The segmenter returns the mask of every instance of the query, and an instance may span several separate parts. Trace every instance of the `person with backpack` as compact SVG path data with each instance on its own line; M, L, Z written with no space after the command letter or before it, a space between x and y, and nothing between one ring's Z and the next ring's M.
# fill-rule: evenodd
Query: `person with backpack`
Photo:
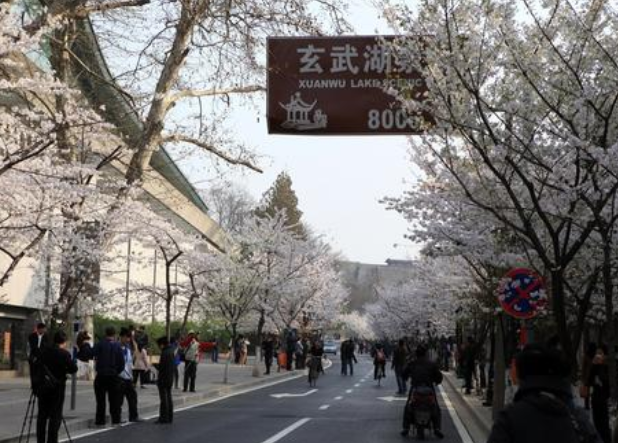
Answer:
M382 344L379 343L375 345L375 349L373 354L374 362L374 380L377 380L379 375L384 379L386 375L385 366L386 368L386 355Z
M585 410L574 405L570 380L570 367L568 360L558 348L539 344L528 344L515 358L515 375L519 387L511 404L499 413L493 426L487 443L546 443L550 442L571 443L602 443Z
M63 331L58 331L54 334L53 346L42 349L37 360L33 362L33 393L37 396L39 404L38 411L36 429L37 443L57 443L59 430L63 419L63 408L65 397L67 375L77 373L77 366L70 353L66 348L67 337Z

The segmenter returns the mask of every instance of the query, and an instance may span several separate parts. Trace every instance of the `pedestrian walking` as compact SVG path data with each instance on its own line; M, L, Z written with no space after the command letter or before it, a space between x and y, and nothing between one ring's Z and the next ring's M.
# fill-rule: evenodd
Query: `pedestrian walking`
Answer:
M468 336L467 342L463 350L462 357L463 371L465 387L465 394L470 396L473 386L473 379L475 370L476 358L476 346L473 338Z
M119 376L125 369L124 355L120 346L115 338L116 332L114 327L107 327L105 331L105 338L97 343L92 350L95 361L95 367L96 375L94 385L96 404L96 410L95 425L100 426L105 425L106 399L109 404L109 408L112 424L116 425L121 423L121 418L120 407L122 398L121 395L121 381Z
M272 361L274 356L275 344L272 336L268 334L262 344L262 350L264 358L264 362L266 370L264 375L269 375L271 371Z
M373 352L374 374L374 380L378 380L379 376L384 379L386 375L385 366L386 368L386 360L387 360L385 351L382 344L377 343Z
M174 352L168 341L167 337L162 337L157 340L157 344L161 352L160 360L158 366L158 372L157 385L160 401L160 407L158 420L154 423L159 424L171 424L173 421L173 403L172 394L174 363Z
M134 334L134 340L137 345L140 349L147 349L149 344L149 338L147 332L146 334L145 326L141 325L140 325Z
M588 343L585 350L582 361L581 369L580 390L580 397L584 398L585 405L585 409L590 410L590 398L589 385L588 383L593 360L597 352L597 348L596 343Z
M318 369L319 373L324 374L325 374L325 372L322 361L323 360L324 352L322 344L319 340L315 340L312 345L310 351L309 356L312 357L316 357L319 363L318 364Z
M349 368L350 377L354 375L354 363L358 363L355 354L355 346L353 341L354 340L350 339L343 342L340 349L342 366L342 375L347 376Z
M296 341L296 330L294 329L287 330L287 335L285 339L286 347L286 370L291 371L293 367L294 354Z
M247 364L248 356L248 347L250 343L242 334L239 339L239 350L240 354L239 363L241 366L245 366Z
M197 339L197 334L193 331L188 332L188 340L184 346L184 357L185 365L183 377L183 392L191 391L189 392L195 392L195 387L197 371L197 367L199 360L199 343Z
M124 358L124 370L120 373L121 385L121 389L120 410L122 410L122 404L126 398L128 410L128 420L131 422L140 422L138 410L138 397L133 380L133 356L132 351L134 344L132 335L130 330L126 328L122 328L120 332L120 343Z
M67 340L66 334L62 331L58 331L54 334L53 347L46 347L42 349L33 365L34 369L33 378L33 393L37 396L39 405L38 410L36 429L37 443L57 443L59 430L63 419L63 410L65 395L67 374L77 373L77 365L72 359L71 354L66 350Z
M515 363L515 374L519 387L511 404L499 413L493 425L488 443L546 443L550 442L571 443L600 443L601 441L590 421L587 412L582 408L575 407L569 378L570 368L567 358L557 349L538 344L532 344L527 346L517 355Z
M172 337L170 344L173 350L174 358L174 389L179 390L179 365L181 364L182 360L180 349L180 346L176 337Z
M296 370L300 370L304 368L304 362L303 358L304 354L304 350L302 340L301 338L298 338L295 345L295 350L294 354L295 360L295 368Z
M597 350L591 365L588 376L587 385L589 388L592 411L593 422L596 429L604 443L610 443L611 439L611 435L609 415L609 400L610 396L609 375L608 366L606 362L606 346L600 346Z
M403 395L407 394L406 379L404 376L404 370L406 366L407 362L407 350L405 342L403 339L399 339L398 345L393 354L392 365L392 370L394 370L398 387L398 395Z
M133 383L136 387L139 381L140 388L144 389L146 386L147 374L150 370L150 365L148 352L146 348L136 343L136 351L134 356L133 375Z
M219 349L219 342L217 338L212 339L213 347L211 353L211 359L212 363L218 363Z
M236 364L240 364L241 356L241 343L242 335L236 339L233 344L234 348L234 363Z

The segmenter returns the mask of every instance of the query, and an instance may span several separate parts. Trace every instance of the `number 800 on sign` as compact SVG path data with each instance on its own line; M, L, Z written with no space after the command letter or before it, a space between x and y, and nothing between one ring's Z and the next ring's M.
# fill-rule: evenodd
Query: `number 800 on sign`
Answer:
M368 129L377 131L380 130L390 130L394 129L405 130L420 131L423 125L424 119L419 116L410 116L405 110L401 109L396 110L390 109L379 110L377 109L371 109L368 113L367 125Z

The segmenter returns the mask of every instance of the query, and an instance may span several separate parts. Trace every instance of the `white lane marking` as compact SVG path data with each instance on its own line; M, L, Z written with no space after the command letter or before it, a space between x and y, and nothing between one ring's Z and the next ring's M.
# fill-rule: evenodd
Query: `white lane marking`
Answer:
M282 439L311 420L311 418L304 418L294 423L288 427L261 443L274 443Z
M277 399L291 397L305 397L314 393L318 391L317 389L313 389L301 394L300 394L280 393L282 394L271 394L270 396Z
M319 410L326 410L331 406L328 404L324 405L323 405L319 407Z
M227 394L223 396L210 399L191 405L180 408L175 408L173 413L181 412L228 399L237 396L242 395L259 390L301 378L306 376L303 374L295 376L275 381L261 385L250 387L233 393ZM94 435L114 430L114 426L106 428L94 430L86 433L73 436L71 434L71 441L77 440ZM158 413L149 416L143 417L145 421L147 421L158 417ZM58 441L60 443L65 443L70 440L66 438ZM125 425L134 425L135 423L131 422Z
M346 390L347 395L348 394L351 394L353 391L353 389L350 389Z
M407 401L407 398L403 397L400 397L389 396L385 397L377 397L377 399L389 402L389 403L395 401Z
M338 396L333 399L335 400L341 400L344 398L342 396Z
M439 391L451 418L460 436L463 443L474 443L470 435L461 420L450 400L443 387L439 384Z
M358 383L353 386L357 388L360 387L360 384Z
M363 383L367 382L366 381L366 379L361 379L360 381Z

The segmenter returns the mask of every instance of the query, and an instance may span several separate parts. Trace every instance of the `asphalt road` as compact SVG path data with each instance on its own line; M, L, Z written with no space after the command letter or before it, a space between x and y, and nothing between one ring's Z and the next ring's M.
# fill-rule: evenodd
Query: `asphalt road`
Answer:
M318 379L316 390L312 392L305 377L177 412L172 425L155 425L152 419L143 423L133 424L78 438L80 443L136 443L140 442L157 443L192 443L206 441L221 443L371 443L379 442L390 443L412 441L412 437L404 438L399 435L401 428L401 415L404 401L395 398L396 386L393 373L389 371L381 386L377 386L373 379L371 362L362 359L355 369L355 375L344 377L339 374L339 362L334 358L334 366ZM470 443L466 435L460 436L443 400L440 399L443 411L443 430L446 435L444 443ZM432 435L428 440L436 441Z

